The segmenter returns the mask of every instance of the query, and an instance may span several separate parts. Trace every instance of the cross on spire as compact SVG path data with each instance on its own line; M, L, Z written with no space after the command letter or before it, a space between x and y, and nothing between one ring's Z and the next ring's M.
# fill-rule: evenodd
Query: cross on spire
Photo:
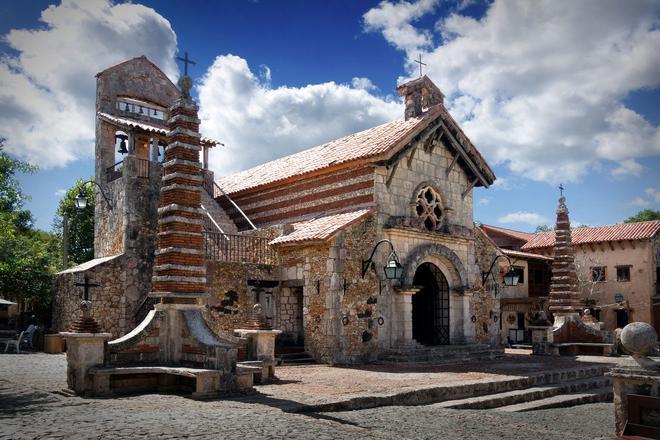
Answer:
M187 51L183 54L186 55L182 58L183 57L176 57L176 59L183 62L184 64L184 75L188 76L188 64L192 64L195 65L196 63L188 58L188 53Z
M563 190L565 189L561 183L560 184L558 188L560 189L560 196L563 197Z
M419 64L420 73L420 77L422 77L422 66L426 66L427 64L422 62L422 56L420 52L419 56L419 60L414 60L414 62Z
M90 282L86 274L85 274L83 283L79 283L79 282L74 283L75 286L83 287L84 289L84 295L83 299L87 301L89 301L89 289L95 287L100 287L100 284Z

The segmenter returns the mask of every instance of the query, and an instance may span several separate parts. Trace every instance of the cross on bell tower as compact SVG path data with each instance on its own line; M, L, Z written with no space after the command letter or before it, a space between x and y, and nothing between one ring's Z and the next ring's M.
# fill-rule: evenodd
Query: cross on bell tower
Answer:
M560 196L563 197L563 190L566 189L562 186L564 185L560 183L559 187L558 187L560 190Z
M419 60L414 60L414 62L419 64L420 76L421 78L423 75L422 70L422 66L426 66L427 64L422 62L422 56L420 52L419 56Z
M184 66L184 75L187 76L188 74L188 64L190 64L195 65L196 63L188 58L188 53L187 51L184 53L184 57L176 57L176 59L183 62Z

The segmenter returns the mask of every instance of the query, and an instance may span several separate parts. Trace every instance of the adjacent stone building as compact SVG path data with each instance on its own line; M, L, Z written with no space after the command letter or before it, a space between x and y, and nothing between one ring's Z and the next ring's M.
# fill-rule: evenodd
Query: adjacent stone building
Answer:
M231 331L247 320L254 304L261 304L270 325L283 331L277 344L303 346L316 360L335 363L370 362L394 349L399 353L439 345L499 344L499 305L492 281L482 286L482 272L487 271L499 249L473 223L472 189L476 186L488 187L496 179L491 169L445 108L441 91L425 76L397 88L404 100L403 118L216 180L208 167L208 149L221 143L202 137L203 163L201 199L206 288L211 295L206 302L216 331ZM96 180L109 196L110 206L98 195L96 202L96 259L59 274L55 295L55 324L64 330L73 318L71 312L79 294L73 283L84 274L102 286L93 291L94 314L103 329L118 337L129 331L152 306L149 296L154 258L162 168L159 155L166 131L167 110L177 93L173 84L147 59L141 56L101 72L97 78L97 141ZM404 268L401 279L386 279L383 267L396 256ZM376 249L371 264L365 264L377 242L388 240Z

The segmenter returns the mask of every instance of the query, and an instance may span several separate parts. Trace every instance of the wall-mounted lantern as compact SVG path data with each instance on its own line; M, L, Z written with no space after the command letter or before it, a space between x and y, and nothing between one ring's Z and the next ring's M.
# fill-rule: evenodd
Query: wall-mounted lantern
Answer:
M81 210L86 208L88 203L87 197L85 195L83 191L84 186L90 183L94 183L99 189L109 209L112 211L113 207L108 198L104 192L101 186L94 180L83 182L80 186L79 194L75 198L75 204L77 208Z
M513 266L511 261L508 256L502 254L498 254L493 260L488 271L483 273L482 274L482 285L484 285L488 277L491 273L494 266L496 262L499 258L505 258L509 264L509 268L504 276L504 285L508 287L515 286L517 285L519 280L519 276Z
M386 242L390 245L391 251L384 269L385 277L388 279L400 279L403 274L403 267L400 263L391 241L387 239L384 239L377 242L368 260L362 260L362 279L365 275L372 262L373 257L377 249L380 244Z

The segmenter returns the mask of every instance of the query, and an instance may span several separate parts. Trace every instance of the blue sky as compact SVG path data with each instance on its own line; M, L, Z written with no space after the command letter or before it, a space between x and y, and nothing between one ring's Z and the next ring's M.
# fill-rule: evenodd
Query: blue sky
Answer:
M403 106L395 95L396 84L417 74L412 59L421 53L428 66L426 71L447 95L446 105L494 169L499 181L493 188L474 190L475 220L525 231L553 221L560 181L565 185L572 222L593 225L616 223L644 208L660 209L660 57L659 2L540 1L531 9L527 1L489 2L470 1L362 2L353 1L137 2L130 4L97 0L60 2L0 2L0 135L8 137L7 152L41 166L38 174L20 177L39 228L50 229L60 194L79 177L93 176L94 73L129 57L145 54L175 80L179 72L172 56L186 50L197 63L192 69L204 134L225 140L227 147L212 153L211 163L218 176L403 116Z

